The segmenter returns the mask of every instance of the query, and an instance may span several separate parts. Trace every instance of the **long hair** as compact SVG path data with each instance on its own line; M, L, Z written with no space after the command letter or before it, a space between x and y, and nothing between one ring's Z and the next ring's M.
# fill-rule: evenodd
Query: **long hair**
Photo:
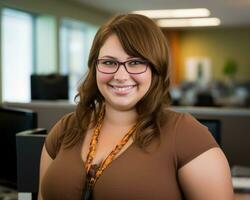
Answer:
M66 139L66 144L70 146L74 145L79 139L85 136L86 132L90 127L94 127L97 121L98 116L104 104L105 99L104 98L98 89L96 81L96 61L98 57L100 49L108 37L112 34L117 34L122 46L127 54L133 56L143 58L149 62L152 72L152 80L150 88L143 98L136 104L136 110L138 114L138 125L134 135L135 142L142 148L148 145L152 139L160 135L160 128L166 120L166 109L170 103L169 87L170 83L169 72L169 58L167 42L165 37L159 27L150 19L144 16L135 14L117 15L101 27L100 27L94 39L90 53L88 63L88 72L85 79L78 89L78 92L75 99L77 101L76 114L77 123L80 131L76 132L72 132L65 135Z

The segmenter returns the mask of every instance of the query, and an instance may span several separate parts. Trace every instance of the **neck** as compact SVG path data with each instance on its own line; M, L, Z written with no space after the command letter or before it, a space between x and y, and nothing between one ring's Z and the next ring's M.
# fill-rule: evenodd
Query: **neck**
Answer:
M109 124L113 126L121 126L125 127L127 126L131 126L136 123L138 115L136 112L136 110L134 109L124 111L115 109L110 106L106 104L105 107L105 115L104 122Z

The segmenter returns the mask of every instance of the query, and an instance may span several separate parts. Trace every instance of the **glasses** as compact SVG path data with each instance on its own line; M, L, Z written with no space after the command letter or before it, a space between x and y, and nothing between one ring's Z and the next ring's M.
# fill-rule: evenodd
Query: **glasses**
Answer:
M109 59L98 59L97 62L97 68L99 72L107 74L112 74L116 73L119 69L122 64L124 66L126 71L130 74L140 74L146 72L147 69L149 64L148 61L142 60L129 60L124 62L120 62L115 60Z

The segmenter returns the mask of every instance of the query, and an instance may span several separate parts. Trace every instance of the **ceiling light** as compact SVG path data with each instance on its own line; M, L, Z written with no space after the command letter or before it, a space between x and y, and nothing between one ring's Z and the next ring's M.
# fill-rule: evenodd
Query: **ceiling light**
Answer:
M165 19L157 20L157 24L161 27L188 27L205 26L216 26L220 25L220 19L216 18L191 18L189 19Z
M145 10L133 11L132 13L145 15L146 16L150 18L178 18L195 17L207 17L210 15L210 11L208 9L204 8L197 8L193 9L177 9L159 10Z

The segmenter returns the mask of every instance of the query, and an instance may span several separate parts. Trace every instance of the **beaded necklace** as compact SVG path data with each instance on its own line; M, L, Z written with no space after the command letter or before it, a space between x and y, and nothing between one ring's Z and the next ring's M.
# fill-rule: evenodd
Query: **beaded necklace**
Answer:
M104 116L104 109L103 109L100 114L96 125L94 129L89 148L89 152L88 152L85 164L86 174L86 178L85 185L83 193L83 200L89 200L92 198L92 194L93 188L96 182L103 172L110 164L114 159L115 157L120 151L127 142L132 135L136 128L135 124L125 135L122 139L115 147L107 157L105 158L97 169L93 169L93 167L92 162L96 152L96 148L98 141L100 133L100 130L103 122Z

